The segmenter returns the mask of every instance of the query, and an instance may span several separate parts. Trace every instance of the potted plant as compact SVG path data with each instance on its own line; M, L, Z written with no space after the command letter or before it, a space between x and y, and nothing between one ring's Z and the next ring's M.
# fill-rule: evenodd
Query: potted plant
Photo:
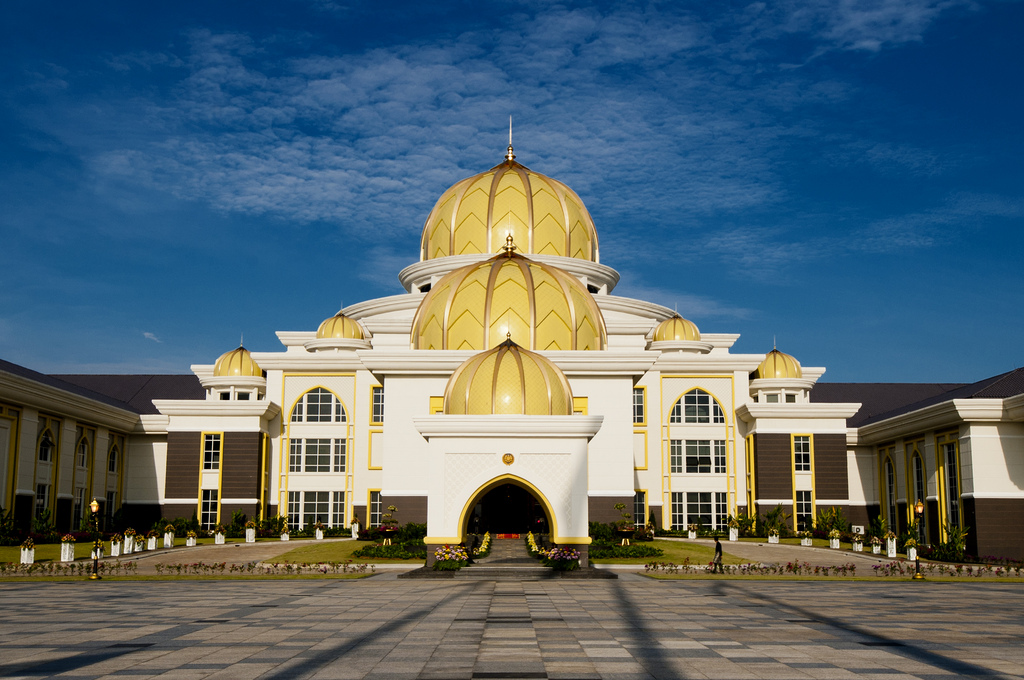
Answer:
M248 520L245 525L245 543L254 543L256 540L256 524L253 520Z
M918 545L916 540L913 538L908 538L904 544L908 560L915 561L917 557L917 549Z
M852 540L852 547L855 552L863 552L863 537L859 534L854 534Z
M35 548L33 539L29 537L22 542L20 556L20 564L33 564L34 560Z
M136 536L136 532L133 528L129 527L124 531L124 554L128 555L135 551Z
M102 539L97 538L93 543L90 559L94 560L103 559L104 545Z
M615 503L614 508L619 511L621 519L615 522L614 529L615 533L620 539L620 545L630 545L630 540L633 536L635 532L632 513L628 512L625 503Z
M688 539L696 539L697 537L698 526L695 522L688 525Z
M197 535L195 531L189 530L186 535L186 547L193 547L197 545Z
M315 532L315 540L322 540L324 537L324 527L323 523L318 521L314 526Z
M214 531L215 544L219 545L225 543L225 527L221 524L217 524Z
M465 548L459 545L448 545L446 544L436 549L434 553L435 560L432 569L440 571L456 571L467 565L469 558Z
M147 532L146 539L146 544L145 549L148 551L157 550L157 541L160 535L157 530L154 529ZM173 534L172 536L172 545L173 543Z
M290 540L290 529L288 525L284 524L282 528L280 536L280 540L285 541Z
M885 535L887 550L887 556L891 558L895 558L897 553L896 550L896 545L897 537L895 533L889 530Z
M773 543L775 544L779 544L779 530L775 527L771 527L768 532L768 541L771 545Z
M121 555L124 538L120 533L115 533L111 538L111 557L118 557Z
M67 534L61 537L61 562L73 562L75 558L75 539L71 534Z
M388 512L383 515L381 523L378 529L383 538L383 545L392 545L392 539L399 531L398 521L394 519L393 514L397 511L397 507L390 504L387 508Z
M174 524L168 524L164 527L163 542L163 548L174 548L175 530Z
M870 540L873 554L880 554L882 541L878 536L872 536Z
M730 517L728 522L729 534L729 541L738 541L739 529L739 523L736 518Z
M799 533L801 544L803 546L813 546L812 535L812 531L805 530Z
M829 546L832 549L840 549L841 532L837 529L834 528L828 532Z

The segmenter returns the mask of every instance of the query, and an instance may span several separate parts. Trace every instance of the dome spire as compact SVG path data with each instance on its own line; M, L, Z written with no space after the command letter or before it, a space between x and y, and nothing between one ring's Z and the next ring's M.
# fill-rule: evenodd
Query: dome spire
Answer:
M502 249L504 253L507 257L512 257L514 251L517 250L517 246L514 243L513 237L511 233L507 233L506 242Z
M512 117L510 114L509 119L509 141L507 149L507 153L505 157L506 161L512 162L516 157L513 150L512 141Z

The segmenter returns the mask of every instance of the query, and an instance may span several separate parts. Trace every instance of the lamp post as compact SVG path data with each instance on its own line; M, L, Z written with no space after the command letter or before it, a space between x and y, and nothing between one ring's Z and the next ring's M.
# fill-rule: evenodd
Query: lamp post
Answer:
M99 580L102 578L98 573L98 566L99 552L102 547L102 543L100 539L94 538L99 535L98 524L98 518L99 504L95 497L94 497L90 505L94 527L93 556L93 569L89 580Z
M913 577L914 580L924 580L925 577L920 573L920 546L917 546L917 550L915 552L915 574ZM924 506L922 501L919 497L914 507L914 511L917 519L917 526L920 527L920 523L924 512ZM918 535L920 539L920 530L918 527Z

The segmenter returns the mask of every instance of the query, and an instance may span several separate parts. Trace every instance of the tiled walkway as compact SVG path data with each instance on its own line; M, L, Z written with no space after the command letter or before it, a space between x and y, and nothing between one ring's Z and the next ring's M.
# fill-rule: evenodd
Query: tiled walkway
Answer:
M398 581L392 573L365 580L118 582L47 583L12 580L0 583L0 677L327 678L539 678L885 678L1024 677L1024 588L1019 584L982 583L693 581L658 582L627 574L617 581L495 581L473 582Z

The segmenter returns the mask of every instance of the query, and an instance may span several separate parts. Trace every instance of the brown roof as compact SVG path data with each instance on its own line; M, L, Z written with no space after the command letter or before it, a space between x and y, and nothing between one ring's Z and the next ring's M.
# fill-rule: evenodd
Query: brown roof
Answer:
M154 414L158 413L152 402L153 399L205 399L205 391L196 375L144 375L92 374L70 374L49 376L113 399L125 404L132 410L141 414Z

